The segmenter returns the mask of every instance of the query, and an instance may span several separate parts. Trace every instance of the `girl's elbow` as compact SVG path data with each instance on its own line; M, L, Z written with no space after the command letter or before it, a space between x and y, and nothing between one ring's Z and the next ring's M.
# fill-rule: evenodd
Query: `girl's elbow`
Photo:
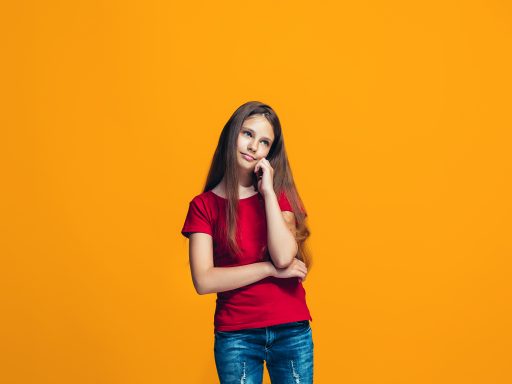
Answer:
M208 289L206 287L199 285L194 287L196 291L198 293L196 294L203 295L210 293Z
M296 246L294 247L295 251L292 252L292 253L288 258L283 260L279 260L280 267L279 265L278 268L286 268L290 266L293 262L298 252L298 247Z
M195 290L197 294L202 295L210 293L210 292L206 284L202 281L198 279L193 279L193 283Z
M291 263L286 263L280 262L278 263L274 263L276 264L276 268L281 269L286 269L290 264Z
M280 260L277 262L275 264L277 268L282 269L287 268L292 264L294 257L292 257L286 260Z

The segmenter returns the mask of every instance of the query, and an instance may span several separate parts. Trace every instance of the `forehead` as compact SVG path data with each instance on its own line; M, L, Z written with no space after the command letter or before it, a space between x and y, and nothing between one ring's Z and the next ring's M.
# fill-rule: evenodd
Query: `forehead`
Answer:
M256 117L251 117L245 120L243 124L242 123L242 128L247 128L252 130L260 136L268 138L272 140L274 139L274 134L272 126L265 117L255 116Z

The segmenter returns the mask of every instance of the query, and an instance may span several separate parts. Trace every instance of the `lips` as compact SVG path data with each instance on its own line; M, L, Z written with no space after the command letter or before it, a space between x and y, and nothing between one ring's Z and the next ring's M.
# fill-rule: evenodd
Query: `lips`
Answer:
M255 160L255 158L251 156L244 153L241 153L243 157L247 159L248 160Z

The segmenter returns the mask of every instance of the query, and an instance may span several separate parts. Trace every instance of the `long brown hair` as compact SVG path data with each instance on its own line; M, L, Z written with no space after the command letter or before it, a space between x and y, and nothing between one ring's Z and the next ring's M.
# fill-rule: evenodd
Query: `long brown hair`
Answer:
M227 228L224 229L228 246L235 255L239 254L240 250L236 240L237 216L237 211L239 199L238 190L237 139L243 123L249 117L255 115L262 115L267 119L273 128L274 134L274 141L266 158L270 163L274 171L273 183L275 192L278 197L283 190L292 207L296 220L296 240L298 244L298 251L297 258L303 261L309 270L312 263L311 255L305 241L311 235L306 222L306 211L296 187L286 153L280 121L276 113L269 105L256 101L249 101L237 108L225 125L221 133L211 164L203 192L211 190L225 178L225 192L227 200L226 218Z

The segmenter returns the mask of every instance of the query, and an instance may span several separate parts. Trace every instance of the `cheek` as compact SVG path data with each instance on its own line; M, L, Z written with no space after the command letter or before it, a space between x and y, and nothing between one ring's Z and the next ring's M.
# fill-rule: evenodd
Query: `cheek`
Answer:
M243 147L247 144L247 139L245 137L241 136L239 136L237 142L238 147L242 148Z
M270 151L270 147L265 147L262 143L263 147L261 150L262 157L266 157Z

